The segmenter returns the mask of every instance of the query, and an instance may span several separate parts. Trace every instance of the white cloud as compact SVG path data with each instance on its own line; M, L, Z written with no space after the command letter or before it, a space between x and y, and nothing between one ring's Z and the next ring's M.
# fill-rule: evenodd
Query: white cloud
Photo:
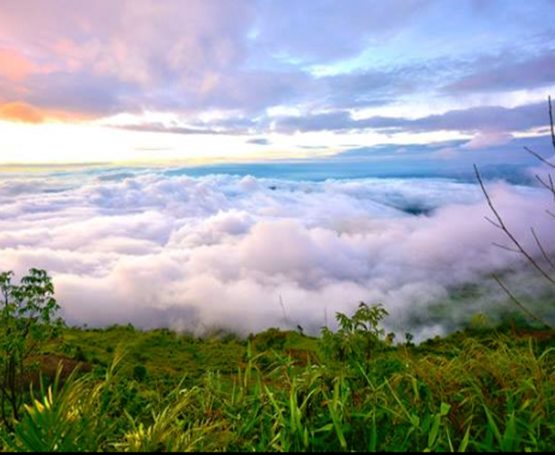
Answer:
M391 313L387 326L402 332L410 330L422 337L438 333L479 308L483 301L451 308L452 318L439 326L430 306L447 298L451 289L467 282L482 281L493 271L521 267L520 256L492 247L491 242L503 240L500 234L482 218L489 213L477 186L438 179L371 179L344 181L304 182L217 175L196 178L147 173L116 180L72 175L43 179L19 176L5 179L0 183L0 258L3 270L13 269L20 276L30 267L45 267L54 278L56 294L69 323L105 324L130 322L142 327L167 326L199 332L217 326L248 333L272 326L294 327L298 324L313 332L326 323L333 327L335 311L352 312L360 300L370 303L383 302ZM528 228L533 225L548 247L555 244L553 220L542 211L552 202L541 190L497 184L491 187L491 194L510 227L531 247L535 247ZM428 215L413 216L402 210L407 209L435 210ZM490 285L489 300L501 299L499 289Z

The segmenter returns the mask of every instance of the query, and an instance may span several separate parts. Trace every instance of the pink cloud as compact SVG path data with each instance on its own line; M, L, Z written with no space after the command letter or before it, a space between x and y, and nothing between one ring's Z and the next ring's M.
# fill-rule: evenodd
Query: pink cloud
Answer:
M56 121L75 121L82 120L89 117L80 114L40 108L24 102L18 101L0 104L0 120L5 120L14 122L33 123L40 123L53 120Z
M28 123L41 123L44 119L43 113L38 109L28 104L19 102L0 104L0 119Z
M16 82L22 80L30 74L37 71L38 67L32 62L19 52L17 50L9 49L0 49L0 76Z
M507 132L499 131L481 131L476 134L469 142L465 143L462 147L463 148L471 150L481 149L493 146L502 145L510 142L513 138L512 134Z
M245 53L241 49L244 29L249 19L249 3L242 1L227 2L208 0L189 0L186 6L178 1L153 2L140 0L115 2L101 0L82 9L70 8L63 2L55 2L46 10L42 9L40 14L29 14L29 9L15 4L0 13L0 38L4 37L31 51L36 58L50 61L60 69L70 71L91 70L98 74L111 75L128 82L151 83L170 72L187 80L192 75L198 73L204 74L205 70L227 68ZM26 68L32 68L34 63L21 61L19 65L21 69L12 71L17 76L24 73Z

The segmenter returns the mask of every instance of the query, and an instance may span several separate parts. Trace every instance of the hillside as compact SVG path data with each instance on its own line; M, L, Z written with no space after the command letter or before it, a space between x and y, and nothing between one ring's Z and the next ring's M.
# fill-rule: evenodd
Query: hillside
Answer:
M165 330L138 331L131 326L115 326L105 329L66 328L33 360L42 365L44 383L11 435L3 429L1 450L86 451L110 450L127 451L336 451L424 451L551 450L555 445L555 331L537 329L514 322L492 329L476 326L442 339L436 338L416 346L407 339L393 344L379 328L376 306L340 320L342 329L335 333L323 331L320 338L307 337L300 333L271 329L244 339L222 332L201 339ZM47 386L60 359L67 366L58 373L59 385ZM78 364L77 373L68 374Z

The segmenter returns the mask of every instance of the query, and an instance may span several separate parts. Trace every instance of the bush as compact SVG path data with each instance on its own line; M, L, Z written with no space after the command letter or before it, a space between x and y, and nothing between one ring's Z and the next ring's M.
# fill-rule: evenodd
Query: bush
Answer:
M379 327L379 322L388 314L381 304L369 306L365 303L361 302L357 310L351 318L342 313L336 313L336 318L339 324L339 329L335 333L331 331L326 327L322 328L321 350L327 360L343 362L347 362L354 367L368 361L372 355L374 351L385 346L383 339L384 334L384 330Z

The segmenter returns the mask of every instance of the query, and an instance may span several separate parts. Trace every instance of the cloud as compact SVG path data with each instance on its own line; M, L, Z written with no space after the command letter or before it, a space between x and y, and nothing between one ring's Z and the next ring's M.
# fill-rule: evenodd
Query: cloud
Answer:
M415 131L446 130L471 131L496 130L509 131L522 130L547 125L545 102L520 105L513 108L506 108L498 106L482 106L465 109L450 110L444 114L433 115L405 122L405 128Z
M125 129L131 131L148 132L181 134L185 135L196 134L202 134L214 135L221 134L229 134L231 133L214 129L209 129L193 127L179 126L169 126L160 122L154 122L150 123L143 123L123 125L108 125L115 128ZM238 132L234 130L230 132L233 134L237 134Z
M279 2L258 2L255 26L256 42L260 52L282 55L282 60L299 59L309 63L315 63L349 57L357 54L370 42L390 38L403 30L416 17L424 13L433 2L426 0L410 0L406 1L392 0L386 3L369 2L362 0L351 0L341 5L327 1L318 1L307 3L286 4Z
M264 138L253 138L246 141L250 144L261 145L268 145L271 143L268 139Z
M189 0L185 7L181 1L123 0L117 3L101 0L76 9L66 0L52 0L46 10L37 0L5 0L0 16L0 103L18 101L43 111L71 112L73 116L105 117L120 113L173 113L187 119L188 125L173 125L187 135L188 129L231 134L263 134L276 122L285 131L346 131L369 128L409 131L455 130L461 101L452 95L547 87L553 80L548 70L552 67L553 34L537 19L548 15L552 6L548 1L532 9L514 3L502 9L499 3L480 8L463 4L456 19L442 20L451 11L440 2L427 0L396 0L383 3L353 0L338 4L324 0L289 5L278 1ZM452 113L415 119L391 118L385 114L357 120L351 118L352 109L398 106L400 98L414 106L448 106ZM302 119L280 118L267 113L276 108L295 108L304 114ZM503 121L511 124L510 131L526 129L533 121L524 115ZM211 110L226 111L238 119L225 122L206 121ZM484 106L484 114L505 117L509 114L495 111L495 106ZM471 116L481 111L468 112L463 122L472 123ZM245 119L254 119L255 126L244 126ZM476 46L478 40L488 45Z
M321 108L328 109L347 109L384 106L397 102L400 97L404 98L418 93L422 94L430 92L431 88L449 78L454 69L454 62L449 58L444 59L415 61L408 62L401 60L392 62L386 66L380 65L340 74L321 77L317 80L321 85L318 97L314 102Z
M41 109L26 103L19 101L0 104L0 120L4 120L11 121L36 124L54 120L61 120L65 121L70 120L77 121L86 118L82 115L77 115L70 113L58 111Z
M310 77L301 70L281 68L275 71L257 67L245 69L249 44L246 34L255 13L255 4L247 1L190 0L185 8L180 1L169 0L163 4L147 0L123 1L117 4L107 1L99 1L81 11L72 10L64 0L53 1L47 12L36 3L37 12L29 14L31 6L9 1L0 15L0 38L15 43L28 54L34 56L33 60L25 60L18 51L20 65L11 69L10 77L18 80L22 101L43 108L75 111L104 116L122 112L139 112L150 110L195 113L214 107L225 109L242 109L248 114L275 104L292 100L306 91ZM0 99L13 96L14 84L0 85ZM5 49L6 59L17 52L13 49Z
M468 142L461 147L472 150L486 148L494 146L506 144L510 142L514 137L509 133L501 131L484 131L477 134Z
M554 49L552 48L541 54L521 57L512 52L503 53L493 58L479 58L473 65L469 65L473 71L446 85L443 90L452 93L495 92L551 86L555 84L555 76L552 69L555 65L555 56Z
M358 119L354 119L348 110L337 110L323 113L301 116L283 116L275 120L275 130L287 132L296 131L316 131L333 130L340 131L349 130L372 129L396 132L402 131L415 132L424 132L441 130L471 132L493 131L508 131L525 130L547 125L545 102L525 104L512 108L507 108L499 106L482 106L463 109L454 109L441 114L431 115L414 119L399 117L390 117L376 116Z
M16 121L28 123L40 123L44 121L44 116L42 112L34 107L25 103L17 102L0 104L0 119L12 121Z
M202 122L198 121L185 122L173 121L168 123L143 121L139 119L136 123L120 124L107 124L111 127L134 131L182 134L186 135L193 134L205 134L212 135L227 134L231 135L244 134L248 134L257 127L257 122L253 119L242 117L232 117L228 118Z
M4 49L0 48L0 76L12 81L17 82L22 80L30 74L37 70L36 65L22 54L12 49Z
M456 148L455 147L451 147L447 146L449 147L443 147L438 150L434 153L435 157L444 160L449 160L458 157L458 152Z
M44 92L58 91L58 87L68 87L69 91L58 97L58 102L80 103L87 112L111 113L135 107L134 103L138 102L141 108L154 104L160 109L180 98L182 107L193 104L195 95L205 96L211 92L219 77L239 64L244 57L243 31L249 21L251 6L245 1L190 1L185 8L181 2L169 0L163 4L146 0L114 2L100 1L76 11L64 0L52 1L47 11L32 0L24 5L8 0L0 15L0 39L17 43L19 48L34 56L33 66L24 68L12 76L33 75L33 79L26 78L24 86L29 97L26 101L45 107L60 108L47 97L40 100L34 99ZM46 65L51 69L46 75L33 70ZM79 96L70 89L74 86L82 88Z
M523 264L518 255L492 247L491 241L501 241L500 234L482 218L489 213L477 186L442 179L371 179L311 182L219 175L196 178L133 172L107 179L73 172L45 178L14 175L0 183L0 254L3 269L14 269L19 276L32 266L45 268L52 274L64 317L71 323L98 325L130 322L142 327L166 326L201 333L214 326L246 333L274 326L293 327L298 323L313 333L327 322L332 327L335 311L352 312L360 301L383 302L391 313L388 327L399 332L414 331L420 338L454 328L464 319L489 304L494 314L504 295L485 278L492 272L518 272ZM552 202L541 190L497 184L488 188L507 222L530 248L536 246L528 231L532 223L547 246L555 244L551 220L542 210ZM449 292L469 282L485 283L485 297L455 304L448 299ZM449 314L440 325L434 316L434 305L442 302L450 306ZM423 207L430 215L410 215ZM280 296L285 306L286 318L279 303Z

